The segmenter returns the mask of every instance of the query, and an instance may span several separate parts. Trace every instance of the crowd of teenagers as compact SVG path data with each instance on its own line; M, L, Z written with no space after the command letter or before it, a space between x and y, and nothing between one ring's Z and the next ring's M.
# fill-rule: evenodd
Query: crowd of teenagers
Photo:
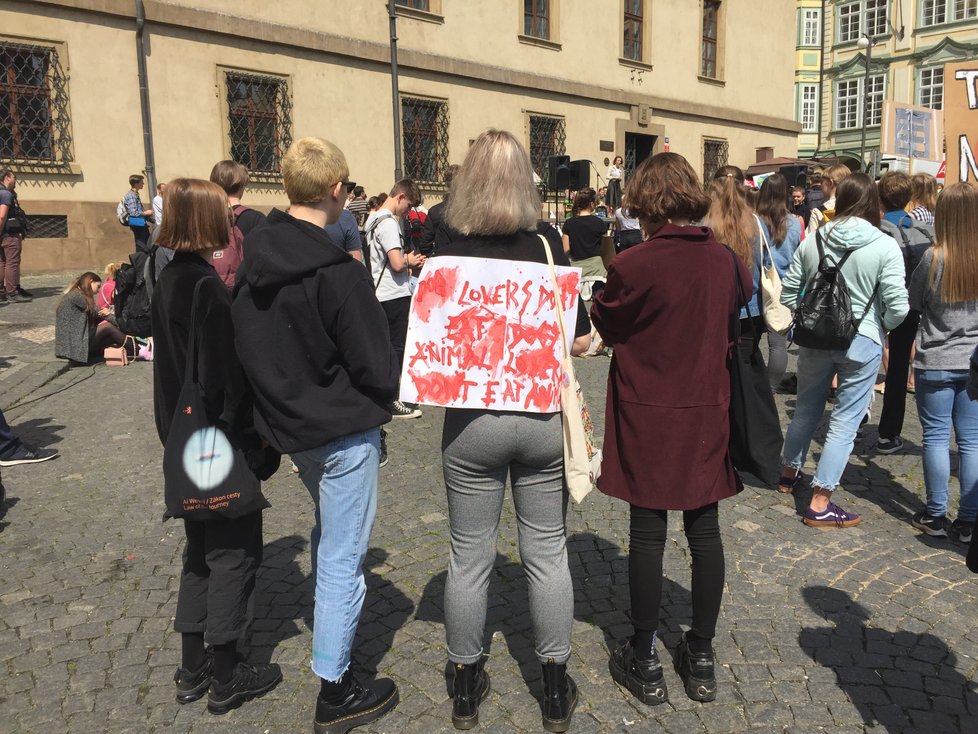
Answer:
M629 503L629 611L634 633L610 651L610 677L648 706L670 698L657 648L668 510L680 511L692 558L691 620L674 659L687 697L702 703L716 698L713 648L726 574L718 504L744 488L731 456L731 364L766 337L766 397L784 384L790 330L772 322L760 292L772 277L781 282L780 305L798 311L826 269L836 269L852 311L847 340L798 346L795 410L784 438L779 492L799 489L812 440L830 399L834 400L803 523L815 528L848 529L861 519L832 501L861 426L868 418L887 339L889 346L878 452L899 452L910 367L923 434L926 509L910 520L925 533L972 541L978 500L978 187L956 183L937 196L903 173L888 173L878 182L837 165L822 175L823 204L813 208L776 173L751 197L740 169L726 165L704 186L684 157L671 152L649 157L624 182L620 165L604 197L615 205L619 244L613 257L601 257L608 224L596 214L598 192L575 191L571 215L559 230L544 218L529 155L512 133L488 129L473 142L462 165L450 168L448 195L424 213L418 184L406 179L372 200L353 182L343 151L321 138L300 138L284 154L280 168L289 206L263 215L240 203L249 177L241 164L222 160L207 179L177 178L167 183L156 214L139 201L140 176L123 202L138 247L154 254L157 275L151 305L156 426L163 445L167 515L183 519L186 541L174 626L182 639L182 662L174 677L178 702L188 704L206 695L208 710L218 715L273 689L283 678L278 664L248 664L238 645L248 632L262 550L262 492L204 510L170 493L178 471L213 489L244 464L256 487L289 456L314 504L310 535L311 567L315 582L312 669L321 682L313 719L316 734L338 734L380 718L398 704L398 690L391 679L360 680L349 667L366 586L362 568L377 510L379 468L386 459L382 425L421 413L397 398L414 281L430 257L491 258L515 270L525 263L576 265L583 275L577 321L567 328L571 353L584 356L596 343L611 351L600 491ZM542 727L553 732L568 731L579 693L570 672L573 589L566 543L567 495L562 414L447 408L443 424L442 459L450 535L444 607L455 728L472 729L491 687L485 648L487 598L506 483L512 485L521 559L527 576L534 651L542 672ZM70 285L58 312L59 354L87 360L97 347L126 339L111 318L112 289L92 272ZM956 437L961 498L957 518L947 520L951 429ZM191 414L207 423L173 454L172 447ZM967 558L978 572L978 539Z

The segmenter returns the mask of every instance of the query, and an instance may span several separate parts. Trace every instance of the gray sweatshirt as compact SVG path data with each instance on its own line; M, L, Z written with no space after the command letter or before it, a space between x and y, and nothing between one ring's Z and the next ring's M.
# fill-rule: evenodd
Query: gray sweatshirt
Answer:
M934 249L930 248L925 254L912 276L909 291L910 306L922 314L916 341L914 368L928 370L968 370L971 356L978 345L978 301L970 301L948 304L940 299L940 286L943 273L943 255L938 259L933 287L929 282L931 266L934 258Z

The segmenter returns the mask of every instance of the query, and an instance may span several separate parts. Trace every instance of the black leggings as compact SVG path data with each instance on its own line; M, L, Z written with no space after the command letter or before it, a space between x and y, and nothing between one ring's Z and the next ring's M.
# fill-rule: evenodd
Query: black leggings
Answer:
M718 520L718 504L714 503L704 507L683 512L684 530L689 543L692 559L692 618L691 633L695 637L710 641L714 636L721 604L725 574L725 561ZM632 620L635 629L654 632L658 629L663 577L662 562L667 530L667 511L648 509L631 505L630 524L629 576Z

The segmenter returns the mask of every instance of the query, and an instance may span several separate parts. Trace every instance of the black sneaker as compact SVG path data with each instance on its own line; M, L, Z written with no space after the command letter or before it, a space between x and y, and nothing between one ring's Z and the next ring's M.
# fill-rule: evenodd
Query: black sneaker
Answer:
M16 292L12 294L7 294L7 300L12 303L28 303L32 301L32 298L23 296L20 292Z
M933 537L946 537L948 534L948 522L945 516L936 517L928 515L924 510L913 515L911 519L912 526L921 530L926 534Z
M883 438L879 438L876 444L875 449L876 453L888 455L899 452L904 448L904 443L901 437L898 436L891 439Z
M379 467L385 467L389 462L387 446L387 436L385 431L381 428L380 439Z
M21 296L25 298L32 299L34 294L19 286L17 288L17 293Z
M398 705L399 699L398 690L394 682L388 679L377 679L363 686L348 670L344 677L345 697L341 703L331 704L319 696L317 700L314 728L315 734L345 734L355 727L361 726L381 718Z
M692 700L702 702L714 701L716 697L717 685L714 668L714 659L712 647L708 653L700 653L694 652L689 648L687 634L684 633L676 660L676 669L682 680L688 697Z
M388 407L394 419L411 419L420 418L422 415L422 411L416 408L411 407L398 400L394 400Z
M613 651L609 660L609 670L614 681L625 688L646 705L658 705L668 700L668 692L661 665L657 652L653 649L652 658L648 660L639 660L635 655L634 648L629 640L625 640Z
M43 462L54 458L59 455L58 451L54 449L36 449L26 444L21 443L17 450L8 457L0 458L0 467L7 467L25 464L30 464Z
M975 521L964 521L959 518L951 523L949 533L952 538L962 543L971 543L973 531L975 525Z
M181 704L188 704L198 700L206 693L212 681L212 655L206 655L204 664L196 671L189 671L184 668L178 668L174 675L174 681L176 685L176 701Z
M216 715L225 714L248 700L261 696L273 689L282 679L281 668L276 664L261 664L253 665L238 661L231 679L223 684L213 678L209 691L207 708L209 712Z

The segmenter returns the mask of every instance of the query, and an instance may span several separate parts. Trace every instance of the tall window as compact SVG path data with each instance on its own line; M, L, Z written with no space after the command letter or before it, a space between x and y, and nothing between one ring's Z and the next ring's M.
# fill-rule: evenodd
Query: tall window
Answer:
M820 45L821 41L821 13L820 9L805 9L803 12L803 22L802 45L808 47L816 47Z
M703 177L704 184L708 184L719 169L728 164L728 160L729 146L727 141L722 139L705 139L703 145L703 158L704 162Z
M545 39L550 39L550 4L549 0L524 0L524 35Z
M449 126L448 106L446 101L422 98L402 97L401 102L403 159L405 176L424 182L441 182L448 167L449 149L448 124Z
M529 115L529 151L534 171L543 180L547 180L548 168L547 160L551 155L565 155L566 131L564 118L544 115Z
M641 61L643 57L642 39L643 31L643 0L625 0L623 58Z
M921 15L921 26L939 25L947 22L952 22L978 18L978 0L922 0Z
M46 165L66 165L72 160L71 135L67 93L67 78L61 66L56 47L5 43L0 43L0 161L7 163L19 162Z
M888 29L888 7L890 0L858 0L860 1L837 5L838 42L842 43L853 42L857 40L864 34L874 37L885 35Z
M844 80L836 83L835 90L835 127L840 130L858 128L862 126L865 100L863 94L863 78ZM885 74L869 76L868 91L869 96L867 126L879 126L881 121L885 84Z
M800 87L800 120L803 132L815 132L817 128L818 102L818 85L814 84L802 84Z
M918 92L918 105L933 109L943 109L943 93L944 71L942 66L929 68L921 69L919 73Z
M719 0L704 0L703 7L703 18L701 64L700 74L705 77L717 79L717 56L720 4Z
M279 175L281 158L292 142L291 102L288 92L288 84L286 78L230 71L225 73L227 92L228 115L231 158L247 167L251 173Z

